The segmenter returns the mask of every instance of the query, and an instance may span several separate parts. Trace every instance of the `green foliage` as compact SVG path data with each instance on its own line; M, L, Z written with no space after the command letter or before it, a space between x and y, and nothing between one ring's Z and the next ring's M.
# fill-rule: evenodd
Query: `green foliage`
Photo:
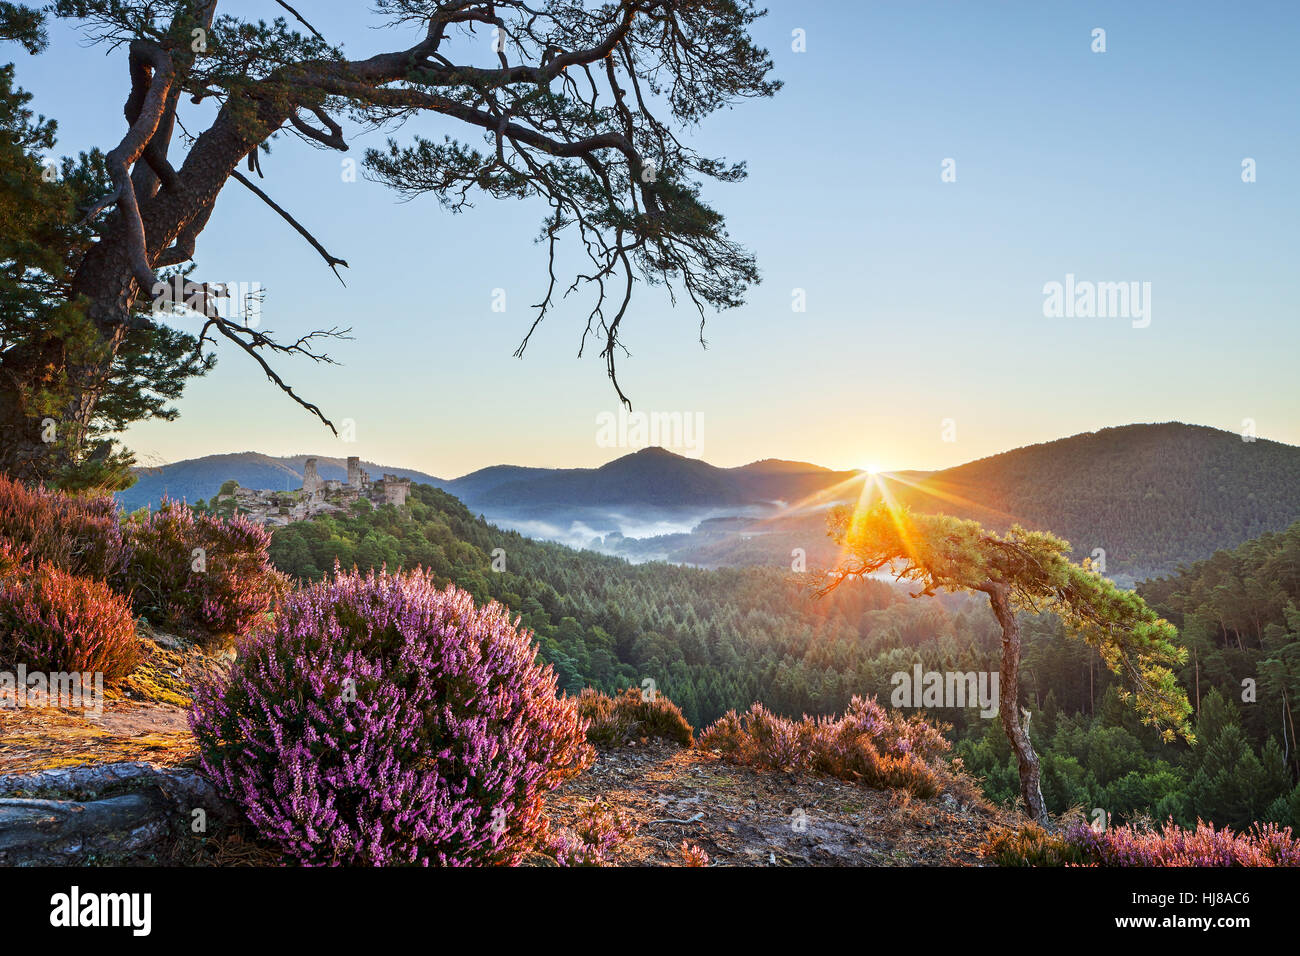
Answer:
M0 3L0 41L10 41L20 43L29 54L41 53L48 45L48 37L45 27L43 11L6 1Z
M1014 610L1036 613L1049 610L1059 618L1067 634L1093 646L1109 669L1124 681L1123 697L1130 695L1144 722L1160 728L1166 740L1191 733L1187 718L1192 708L1170 667L1186 660L1186 650L1177 645L1177 630L1153 611L1136 593L1122 590L1092 569L1088 561L1078 566L1069 560L1070 544L1045 532L1025 530L1016 524L1005 536L985 530L976 522L943 515L921 515L882 501L867 509L835 508L830 517L830 534L845 550L849 559L834 583L888 570L899 580L918 583L923 594L934 594L938 589L988 594L992 600L1004 589Z
M1241 701L1239 719L1250 740L1259 747L1272 735L1289 744L1291 773L1300 771L1295 705L1300 696L1300 521L1282 532L1265 534L1231 551L1220 551L1207 560L1194 563L1176 575L1142 583L1138 592L1180 628L1192 655L1178 673L1204 711L1210 689L1218 686L1231 699Z

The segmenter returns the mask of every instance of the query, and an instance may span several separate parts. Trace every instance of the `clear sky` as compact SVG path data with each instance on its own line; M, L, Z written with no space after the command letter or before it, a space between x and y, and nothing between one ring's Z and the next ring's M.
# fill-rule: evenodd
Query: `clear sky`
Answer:
M638 410L703 416L698 455L720 466L779 456L837 467L933 468L1109 425L1174 419L1237 431L1252 418L1260 436L1300 445L1300 69L1300 3L851 2L773 0L755 36L771 50L784 89L773 99L742 104L689 134L701 151L749 161L750 179L707 193L728 216L730 233L756 252L764 278L743 308L709 317L707 351L698 345L695 312L671 307L661 290L641 288L627 321L620 380ZM263 162L264 188L350 265L343 289L305 242L235 182L225 189L196 254L202 279L264 284L263 325L285 334L349 324L357 338L332 350L343 367L290 365L286 376L333 418L356 421L355 443L340 442L269 384L244 355L226 351L209 379L190 385L179 422L139 425L125 437L144 461L170 461L216 452L352 454L449 478L492 463L589 467L624 453L597 443L597 416L618 406L595 351L575 357L586 310L574 300L546 319L522 361L512 357L545 284L545 250L534 243L542 208L487 200L455 217L427 198L407 203L368 181L342 182L339 156L284 138ZM65 26L54 27L51 50L35 59L8 48L39 110L60 120L60 152L117 143L126 88L126 52L87 47ZM1044 317L1044 284L1075 281L1150 283L1150 325L1137 329L1129 318ZM380 30L361 4L300 0L294 5L353 57L410 45L412 35ZM270 17L279 9L267 0L241 0L220 9ZM385 135L351 136L353 158ZM407 131L458 132L430 118ZM1255 159L1257 182L1242 182L1243 159ZM1105 29L1106 53L1092 52L1094 28ZM793 289L806 290L806 312L792 311ZM492 312L493 290L506 290L506 312ZM806 53L792 50L793 30L806 31ZM956 182L942 182L944 160L955 161Z

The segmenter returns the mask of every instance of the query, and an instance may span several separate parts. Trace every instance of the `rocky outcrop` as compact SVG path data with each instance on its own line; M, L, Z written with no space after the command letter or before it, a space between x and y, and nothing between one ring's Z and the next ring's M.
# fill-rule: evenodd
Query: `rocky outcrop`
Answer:
M56 865L95 862L123 862L157 848L178 830L206 829L210 821L236 821L236 811L217 795L210 782L193 770L136 761L0 775L0 865Z

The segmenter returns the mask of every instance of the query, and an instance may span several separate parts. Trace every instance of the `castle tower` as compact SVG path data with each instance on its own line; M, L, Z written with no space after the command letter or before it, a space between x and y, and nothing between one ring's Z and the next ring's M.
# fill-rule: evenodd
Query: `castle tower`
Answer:
M347 483L354 489L360 490L369 483L369 477L361 467L359 457L352 456L347 459Z
M402 508L406 503L410 492L411 482L410 478L400 478L386 473L379 484L383 497L384 503L395 505Z
M309 458L305 461L302 490L305 496L311 498L318 496L323 486L322 481L318 473L316 458Z

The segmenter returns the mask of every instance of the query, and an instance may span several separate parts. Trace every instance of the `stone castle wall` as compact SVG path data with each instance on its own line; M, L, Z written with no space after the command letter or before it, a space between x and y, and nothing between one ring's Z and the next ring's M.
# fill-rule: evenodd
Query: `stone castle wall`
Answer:
M254 490L236 486L233 494L216 496L213 501L225 501L233 499L240 513L267 526L281 526L318 515L344 511L358 500L367 500L376 505L389 504L404 508L408 500L411 486L410 479L385 474L379 482L372 482L368 473L361 467L359 457L354 456L347 459L347 481L325 480L319 475L318 458L308 458L304 463L302 488L297 491Z

